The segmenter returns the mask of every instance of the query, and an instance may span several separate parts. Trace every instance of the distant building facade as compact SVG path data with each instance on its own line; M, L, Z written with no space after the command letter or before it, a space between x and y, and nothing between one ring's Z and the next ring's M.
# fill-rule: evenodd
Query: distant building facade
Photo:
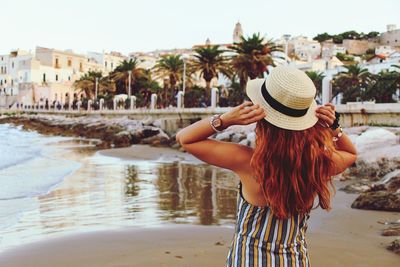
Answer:
M77 54L70 50L65 51L41 47L37 47L34 54L26 51L18 50L12 51L6 55L0 55L0 96L16 96L13 101L27 105L48 103L50 104L54 102L67 103L72 100L76 93L73 87L73 83L83 75L86 71L100 71L105 75L111 71L125 58L119 55L102 53L100 56L93 57L93 52L90 58L84 55ZM105 61L108 61L113 64L106 66ZM11 105L15 103L7 103L7 105Z
M393 24L387 25L387 31L380 34L380 43L383 45L387 45L400 48L400 29L398 29L397 30L396 25Z

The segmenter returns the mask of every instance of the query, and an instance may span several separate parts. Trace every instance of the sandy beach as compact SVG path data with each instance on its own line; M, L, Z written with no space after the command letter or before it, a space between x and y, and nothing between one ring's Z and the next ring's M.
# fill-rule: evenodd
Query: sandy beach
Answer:
M117 229L68 234L60 237L53 237L45 240L27 244L8 249L0 254L0 266L20 267L29 266L33 267L74 266L213 266L224 266L231 239L234 231L232 223L206 226L192 224L166 224L161 226L141 227L121 227ZM333 208L329 213L319 209L312 212L307 235L311 262L313 266L396 266L400 260L399 256L386 250L385 246L394 238L381 236L380 233L385 226L378 221L393 221L398 219L399 214L395 212L370 211L351 209L350 205L358 195L337 191L332 203ZM151 148L147 146L132 146L134 147L99 151L101 155L128 160L140 159L150 160L190 161L194 159L190 155L166 148ZM337 181L336 186L343 186L342 182Z
M11 249L0 254L0 266L19 267L29 266L34 267L100 266L219 266L224 266L233 231L233 227L217 226L173 225L163 227L136 229L132 228L76 234L34 243ZM308 234L310 257L313 266L324 266L328 267L339 266L396 266L399 262L399 256L386 251L383 244L391 239L380 236L379 232L382 227L377 221L383 219L394 219L397 214L366 211L350 210L347 203L352 197L340 199L345 193L339 193L334 202L334 209L329 214L319 210L312 215Z

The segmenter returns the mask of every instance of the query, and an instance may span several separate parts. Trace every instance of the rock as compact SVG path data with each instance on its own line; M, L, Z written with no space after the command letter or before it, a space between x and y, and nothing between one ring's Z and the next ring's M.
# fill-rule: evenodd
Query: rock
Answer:
M400 188L400 175L398 176L392 177L389 182L387 186L387 189L388 191L393 193L398 192L398 191Z
M397 169L400 169L400 157L391 159L385 158L380 158L374 162L370 162L361 160L357 160L355 166L350 167L346 173L346 175L355 177L359 179L367 179L371 181L376 181L380 179L385 175Z
M365 182L357 182L350 184L347 185L342 188L339 189L347 193L360 193L370 191L371 188L372 187L367 184L369 182L363 181Z
M150 128L146 128L142 130L142 134L143 138L146 138L151 137L160 133L160 129L159 129L152 127Z
M251 133L250 131L247 135L247 139L250 143L250 145L251 147L255 147L256 135L256 134L253 130Z
M148 144L156 146L166 146L170 144L171 140L168 135L161 130L159 130L158 134L145 138L144 138L139 142L142 144Z
M230 141L231 137L231 134L233 134L229 131L223 131L225 132L218 133L215 138L216 140L223 141Z
M123 132L120 132L115 135L114 134L113 141L114 147L126 147L131 145L131 135L130 133L126 131L121 131Z
M159 119L153 121L153 126L154 126L158 128L162 128L162 121Z
M373 184L369 187L370 188L366 190L366 192L370 192L379 191L386 190L386 188L384 184Z
M400 226L392 226L388 228L383 230L382 233L383 236L400 236Z
M244 139L240 141L239 144L242 145L246 146L250 146L250 141L246 139Z
M400 194L387 192L388 191L376 191L372 192L367 192L363 193L353 202L351 206L352 208L372 210L398 211L400 211Z
M234 143L239 143L241 140L246 139L246 135L238 133L234 133L231 137L230 141Z
M371 129L366 131L356 138L355 143L358 153L362 153L367 151L371 151L372 149L381 147L382 145L386 146L393 145L397 143L399 139L395 134L385 129L381 128L376 128L378 129Z
M142 124L145 126L153 126L153 123L154 121L150 115L149 117L145 117L147 118L141 120Z
M400 255L400 238L398 238L391 242L391 244L386 248L389 250L395 252L395 253Z

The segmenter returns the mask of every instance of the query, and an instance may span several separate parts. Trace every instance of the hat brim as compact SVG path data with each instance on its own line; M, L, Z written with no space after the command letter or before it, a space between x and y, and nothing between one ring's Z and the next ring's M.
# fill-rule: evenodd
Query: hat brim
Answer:
M257 104L265 110L266 115L264 119L276 126L283 129L300 131L313 127L317 123L318 119L315 114L315 111L317 107L317 104L315 100L313 100L307 112L304 116L300 117L294 117L286 115L276 110L269 105L265 100L262 94L261 89L262 85L265 81L265 79L256 79L248 81L246 88L246 94L254 104Z

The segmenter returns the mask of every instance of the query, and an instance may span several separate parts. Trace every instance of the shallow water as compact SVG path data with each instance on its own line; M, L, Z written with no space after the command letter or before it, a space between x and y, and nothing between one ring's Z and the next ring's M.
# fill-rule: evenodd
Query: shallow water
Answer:
M96 152L92 145L71 140L58 140L51 143L51 147L56 148L52 160L61 160L80 165L76 169L48 191L33 196L17 200L30 207L19 212L18 220L0 229L0 250L17 245L73 232L92 231L102 229L108 229L126 226L139 227L146 227L174 223L183 223L209 225L234 225L237 191L236 186L238 181L235 175L227 171L206 165L175 162L139 161L130 161L103 156ZM64 162L57 163L49 161L47 167L40 165L33 165L45 175L48 169L64 170ZM3 212L12 212L13 207L3 199L0 203ZM23 164L19 167L26 170L24 179L29 176L30 165ZM40 174L36 174L35 179L41 180Z

